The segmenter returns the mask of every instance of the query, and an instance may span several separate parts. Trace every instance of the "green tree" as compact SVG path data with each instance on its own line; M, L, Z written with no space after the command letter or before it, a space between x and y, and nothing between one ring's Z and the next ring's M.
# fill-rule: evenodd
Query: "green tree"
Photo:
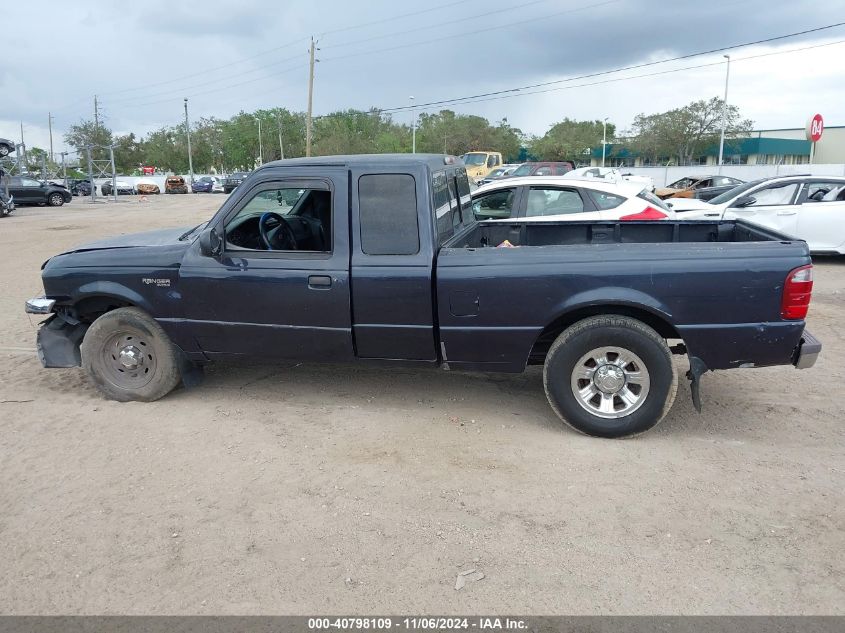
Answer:
M417 151L458 155L474 150L487 150L500 151L507 160L517 159L524 136L520 130L509 125L505 118L494 126L485 118L474 115L459 115L450 110L443 110L438 113L420 113L417 134Z
M595 146L600 146L603 138L603 122L599 120L589 121L579 121L567 118L555 124L541 137L532 141L531 146L534 154L538 156L539 160L557 161L566 160L577 161L584 160L585 155ZM613 138L615 131L615 124L607 123L607 140Z
M631 145L634 150L654 162L665 161L688 164L695 158L702 156L707 149L718 143L720 138L723 103L722 99L715 97L709 100L701 100L693 102L683 107L652 115L639 114L635 117L632 130L634 135ZM737 107L730 104L727 108L726 127L726 139L729 141L745 134L751 130L753 123L750 119L743 119Z
M102 122L98 124L91 120L83 120L71 126L64 136L65 142L79 152L81 162L85 165L86 157L86 147L92 146L92 158L96 160L108 159L109 155L108 147L113 143L112 132Z

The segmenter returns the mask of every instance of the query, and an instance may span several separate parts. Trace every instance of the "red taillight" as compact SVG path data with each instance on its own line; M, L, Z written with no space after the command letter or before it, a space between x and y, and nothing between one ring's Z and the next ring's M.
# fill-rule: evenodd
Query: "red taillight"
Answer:
M788 275L785 282L782 296L781 313L783 319L804 319L808 312L813 286L812 265L807 265L792 270Z
M620 217L620 220L624 221L635 220L659 220L666 219L668 215L653 207L648 206L641 212Z

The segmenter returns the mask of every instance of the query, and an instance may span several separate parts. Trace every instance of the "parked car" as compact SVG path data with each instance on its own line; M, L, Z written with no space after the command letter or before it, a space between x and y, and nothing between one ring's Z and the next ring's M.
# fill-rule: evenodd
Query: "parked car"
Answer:
M696 198L704 200L710 199L738 185L743 184L742 180L730 177L718 175L714 176L704 176L683 178L655 191L656 195L662 199L673 198Z
M165 194L187 194L189 191L188 187L183 177L179 176L168 176L165 181Z
M223 193L224 191L223 185L219 178L215 176L204 176L194 181L194 182L191 186L192 192L197 193L201 192L208 193Z
M0 138L0 157L5 157L14 152L15 152L16 145L15 142L4 138Z
M236 188L249 176L249 172L234 172L222 180L223 182L224 193L231 193Z
M159 186L155 182L146 180L137 181L135 187L138 194L143 195L156 195L160 194L160 190Z
M26 311L48 316L36 334L40 360L47 368L83 365L92 381L109 399L153 401L165 396L182 381L194 381L203 362L226 359L402 362L465 370L521 372L530 364L542 364L545 392L556 415L581 432L617 438L642 432L657 424L670 409L678 384L671 353L689 355L693 403L700 409L699 378L708 370L775 365L812 366L822 346L804 327L812 288L812 264L806 243L737 219L696 222L475 222L465 168L449 156L403 154L307 158L268 163L251 174L242 195L228 200L210 220L193 228L165 229L102 240L56 255L42 265L43 296L28 300ZM279 192L302 190L293 206L279 204ZM666 339L684 339L670 348Z
M507 177L537 176L563 175L576 167L571 161L564 161L562 162L527 162L522 164Z
M482 178L475 180L478 186L484 185L512 174L519 166L518 164L505 164L496 168L495 168Z
M845 177L798 175L762 179L749 182L734 188L708 201L694 200L671 200L672 207L681 219L742 219L805 241L813 253L845 255Z
M674 212L640 183L618 183L586 178L579 179L556 176L531 177L505 178L480 187L472 194L473 212L477 220L496 220L517 218L531 221L544 220L570 221L639 220L666 220L675 218Z
M36 204L54 206L60 206L71 201L72 197L71 193L62 186L53 185L30 177L20 176L11 176L8 180L8 187L9 193L17 206L31 204Z
M134 187L130 182L119 180L115 180L114 183L118 195L134 195L136 192ZM113 180L107 180L101 184L100 188L103 196L108 196L113 194Z
M648 176L642 176L629 173L624 173L617 168L599 167L580 167L572 170L563 175L564 177L571 178L586 178L590 179L594 178L606 181L619 183L624 182L638 183L651 192L655 190L654 180Z
M503 164L503 159L501 153L493 151L472 151L466 153L460 157L463 161L469 178L477 182L488 174L493 169Z
M75 188L75 195L82 196L91 196L91 189L92 185L88 179L77 181ZM96 184L94 186L96 189Z

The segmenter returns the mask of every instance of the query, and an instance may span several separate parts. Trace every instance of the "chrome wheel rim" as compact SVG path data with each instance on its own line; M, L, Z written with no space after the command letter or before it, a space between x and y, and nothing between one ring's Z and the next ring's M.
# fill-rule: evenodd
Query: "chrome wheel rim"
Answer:
M153 379L157 365L156 355L151 342L137 332L131 331L121 331L111 336L105 343L102 349L102 366L106 377L113 385L122 389L136 389L144 387Z
M53 194L50 201L52 206L59 206L63 201L63 197L59 194Z
M617 419L631 414L641 407L647 398L650 388L650 377L646 366L638 356L629 350L615 346L597 348L583 355L575 365L571 377L571 387L573 395L580 406L591 414L606 419Z

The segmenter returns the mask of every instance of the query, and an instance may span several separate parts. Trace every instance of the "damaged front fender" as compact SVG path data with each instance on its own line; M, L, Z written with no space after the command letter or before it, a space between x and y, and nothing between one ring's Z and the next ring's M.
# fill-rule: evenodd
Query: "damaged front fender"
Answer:
M71 323L63 319L60 315L55 314L41 324L37 336L37 352L42 365L47 368L64 368L81 366L81 358L80 345L88 326L82 323Z

